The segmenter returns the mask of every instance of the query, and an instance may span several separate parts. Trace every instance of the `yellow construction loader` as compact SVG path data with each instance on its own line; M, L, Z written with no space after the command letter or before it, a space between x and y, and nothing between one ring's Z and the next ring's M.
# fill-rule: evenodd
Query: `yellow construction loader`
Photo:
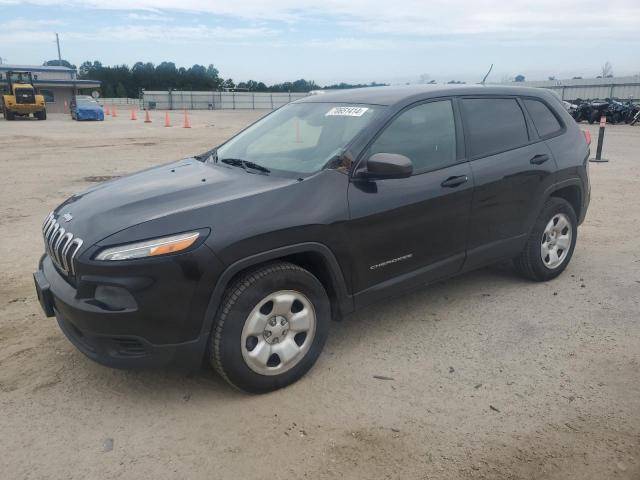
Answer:
M33 77L31 72L10 71L6 73L7 90L2 95L2 101L1 105L5 120L14 120L16 116L28 116L32 114L39 120L46 120L46 108L44 96L36 94L36 90L33 85Z

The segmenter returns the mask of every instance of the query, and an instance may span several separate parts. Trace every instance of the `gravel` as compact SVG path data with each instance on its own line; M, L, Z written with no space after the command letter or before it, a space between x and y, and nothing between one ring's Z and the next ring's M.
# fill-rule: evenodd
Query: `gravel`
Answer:
M62 200L99 180L202 152L265 112L193 112L191 129L162 127L162 112L154 112L152 125L130 121L126 115L100 123L76 123L53 113L47 121L0 121L0 406L0 471L6 479L227 478L263 479L268 471L276 478L521 479L640 479L640 198L640 127L608 126L603 155L611 162L591 165L592 201L572 262L562 276L550 283L531 283L516 276L508 265L499 265L442 282L354 314L341 323L334 323L325 350L315 368L295 386L260 397L237 393L207 369L190 375L172 370L124 372L102 367L85 358L66 340L53 320L44 317L36 300L31 277L43 248L39 230L45 215ZM590 127L595 142L598 126Z

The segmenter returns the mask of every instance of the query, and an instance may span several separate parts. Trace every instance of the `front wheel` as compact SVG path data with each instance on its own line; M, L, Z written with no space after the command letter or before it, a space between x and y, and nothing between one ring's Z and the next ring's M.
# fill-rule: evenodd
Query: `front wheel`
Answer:
M577 237L577 218L574 210L570 203L561 198L551 197L545 204L531 232L523 251L514 260L515 269L524 277L537 281L545 281L553 279L562 273L570 261L574 250Z
M330 303L324 287L317 278L308 271L296 265L286 262L276 262L248 271L240 276L228 289L215 320L212 333L210 362L219 374L229 383L238 389L253 393L264 393L281 388L297 381L313 366L323 347L328 333L328 326L331 315Z

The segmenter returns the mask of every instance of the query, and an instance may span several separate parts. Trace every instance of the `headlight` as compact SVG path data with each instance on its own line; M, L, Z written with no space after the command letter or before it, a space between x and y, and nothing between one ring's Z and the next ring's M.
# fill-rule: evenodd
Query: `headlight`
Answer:
M200 235L198 231L188 233L180 234L165 237L108 248L103 250L96 256L96 260L128 260L156 256L178 252L186 249L192 245Z

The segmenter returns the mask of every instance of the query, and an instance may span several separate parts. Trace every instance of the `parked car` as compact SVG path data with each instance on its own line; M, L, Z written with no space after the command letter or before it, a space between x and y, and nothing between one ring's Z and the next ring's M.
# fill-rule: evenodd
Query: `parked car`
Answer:
M98 185L63 202L44 221L45 252L34 275L38 297L47 316L56 316L61 329L80 351L102 364L119 367L177 364L196 367L206 359L230 385L249 392L268 392L300 379L315 363L327 338L330 322L377 301L496 262L512 259L518 272L533 281L548 281L560 275L569 264L590 200L588 169L589 142L555 96L543 89L478 86L370 87L306 97L276 110L221 145L205 153Z
M102 107L95 99L90 96L82 96L78 95L71 101L70 110L72 119L80 121L81 120L93 120L104 121L104 112Z

